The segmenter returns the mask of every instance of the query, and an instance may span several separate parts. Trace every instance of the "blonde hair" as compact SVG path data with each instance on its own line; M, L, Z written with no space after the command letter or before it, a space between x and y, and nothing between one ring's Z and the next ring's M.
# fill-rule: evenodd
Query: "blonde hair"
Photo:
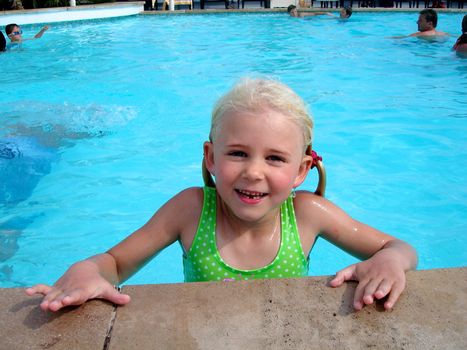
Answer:
M209 136L212 143L216 138L221 121L225 114L232 111L249 112L255 112L260 111L266 108L270 108L282 114L301 128L304 142L304 153L313 158L312 168L316 166L319 174L319 181L315 194L324 196L326 184L326 173L320 157L311 149L313 121L304 101L290 88L284 84L272 79L256 78L243 78L236 83L231 89L217 101L212 111L211 128ZM203 180L206 186L215 188L215 183L211 175L206 168L205 160L203 158L202 167Z
M213 109L212 114L210 136L211 141L215 141L222 117L230 111L253 112L261 110L265 108L270 108L282 114L301 128L304 142L304 151L311 142L313 123L312 119L303 100L290 88L284 84L272 79L256 78L243 78L236 83L229 91L218 100Z

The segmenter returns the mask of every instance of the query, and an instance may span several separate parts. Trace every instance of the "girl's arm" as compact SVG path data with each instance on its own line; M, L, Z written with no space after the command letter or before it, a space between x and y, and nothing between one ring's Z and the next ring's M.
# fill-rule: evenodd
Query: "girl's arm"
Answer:
M202 190L194 188L183 191L163 205L146 224L107 252L76 263L70 267L52 287L41 283L25 290L28 295L40 294L44 296L40 306L44 310L56 311L68 305L80 305L88 300L98 298L107 300L120 305L127 304L130 300L130 296L119 293L113 285L119 284L128 278L160 251L180 238L183 244L192 244L189 237L190 231L194 236L202 205Z
M342 210L325 199L310 193L300 193L296 207L298 211L297 217L303 224L298 225L300 230L308 230L319 233L322 237L358 258L367 260L352 265L338 272L335 277L329 284L334 287L338 287L345 281L354 280L359 282L354 297L354 308L359 311L364 305L373 303L375 298L379 299L389 296L384 305L386 309L392 308L405 287L405 272L417 267L417 255L414 249L406 243L369 226L353 219ZM305 238L305 244L312 246L316 236L308 235L312 237L308 242Z

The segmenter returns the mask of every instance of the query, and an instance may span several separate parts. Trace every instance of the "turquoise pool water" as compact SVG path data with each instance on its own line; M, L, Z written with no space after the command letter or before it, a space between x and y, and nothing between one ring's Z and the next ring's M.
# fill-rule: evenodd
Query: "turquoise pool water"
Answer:
M430 43L415 39L394 40L387 37L416 31L416 13L394 14L355 14L347 24L326 18L299 20L280 14L177 16L138 16L123 19L56 24L40 39L1 55L0 127L0 287L13 287L55 281L72 262L107 249L144 223L164 202L181 189L202 184L200 169L203 141L207 138L211 108L215 100L239 77L249 74L264 74L276 77L289 84L310 104L316 123L314 146L323 157L328 173L327 197L358 219L410 242L419 250L421 269L467 265L467 225L467 59L449 51L460 31L461 14L440 14L438 29L455 34L443 42ZM182 282L181 249L174 243L127 283ZM356 260L323 241L319 241L311 255L311 274L330 274ZM41 28L37 26L24 26L25 37L32 36ZM317 177L311 176L303 187L314 189Z

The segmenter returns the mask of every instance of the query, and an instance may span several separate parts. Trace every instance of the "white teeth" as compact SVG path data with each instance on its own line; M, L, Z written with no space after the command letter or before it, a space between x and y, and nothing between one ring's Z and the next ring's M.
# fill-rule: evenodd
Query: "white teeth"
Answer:
M242 190L238 190L236 191L242 195L246 196L253 199L259 199L265 196L267 194L258 192L253 192Z

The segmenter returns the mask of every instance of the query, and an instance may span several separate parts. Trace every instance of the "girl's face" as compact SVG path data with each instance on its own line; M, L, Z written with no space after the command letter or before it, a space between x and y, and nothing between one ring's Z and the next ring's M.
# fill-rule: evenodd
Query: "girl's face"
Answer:
M217 131L217 137L212 143L206 142L204 146L206 165L208 169L216 178L216 186L218 193L227 207L236 217L246 221L257 221L267 217L275 217L278 208L281 204L290 194L293 188L301 184L304 180L311 164L311 157L304 155L304 142L301 128L282 114L270 109L264 109L257 112L230 112L223 116Z

